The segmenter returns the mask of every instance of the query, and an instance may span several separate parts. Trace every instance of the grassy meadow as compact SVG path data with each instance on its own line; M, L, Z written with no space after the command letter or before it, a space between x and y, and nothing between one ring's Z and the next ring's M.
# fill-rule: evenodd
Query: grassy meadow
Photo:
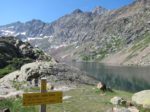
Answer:
M68 99L62 101L64 102L61 104L59 104L47 105L47 112L104 112L107 110L112 108L114 106L110 103L110 99L114 97L115 96L120 96L127 100L130 100L132 93L121 91L114 90L114 92L109 92L103 93L95 88L94 86L81 86L71 90L63 93L63 96L72 96ZM0 101L0 108L10 108L11 112L39 112L39 106L27 107L23 107L22 104L22 99L20 98L16 99L11 99Z

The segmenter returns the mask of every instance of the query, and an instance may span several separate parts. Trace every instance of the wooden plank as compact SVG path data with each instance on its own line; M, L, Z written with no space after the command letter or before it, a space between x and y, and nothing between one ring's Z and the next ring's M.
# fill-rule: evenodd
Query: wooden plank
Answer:
M53 92L41 93L24 93L23 96L23 105L26 106L34 105L49 104L62 103L62 92L60 91L55 91L57 92Z
M46 78L42 78L41 81L41 93L46 93L47 91L47 79ZM40 111L38 112L46 112L46 104L41 103L43 104L40 106Z

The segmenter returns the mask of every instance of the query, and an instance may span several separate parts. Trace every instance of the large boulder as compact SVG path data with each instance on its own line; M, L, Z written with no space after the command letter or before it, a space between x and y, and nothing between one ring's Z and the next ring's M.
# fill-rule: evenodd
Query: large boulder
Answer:
M74 86L82 84L89 84L94 85L98 82L92 78L88 76L87 75L86 73L82 72L78 69L65 64L61 64L49 62L42 62L38 61L36 62L30 63L23 66L22 66L20 70L14 72L7 75L1 79L0 80L0 90L2 89L3 91L7 89L12 89L16 84L17 81L17 84L22 84L22 81L23 82L28 82L29 85L34 80L38 80L43 77L47 77L47 81L53 85L57 86L62 85L70 86ZM23 84L24 85L26 84L23 83ZM21 89L23 87L22 85ZM38 82L40 82L39 80Z
M149 108L150 110L150 90L145 90L141 91L137 93L135 93L132 97L132 101L138 105L141 105L145 108Z
M96 82L95 80L89 77L88 77L86 73L82 72L78 69L67 65L66 64L62 64L47 62L33 62L35 63L30 63L25 65L21 67L20 74L18 78L21 82L22 79L22 81L26 80L29 81L33 79L44 77L47 77L48 80L53 83L58 82L58 83L62 81L65 82L69 83L90 84L95 84Z

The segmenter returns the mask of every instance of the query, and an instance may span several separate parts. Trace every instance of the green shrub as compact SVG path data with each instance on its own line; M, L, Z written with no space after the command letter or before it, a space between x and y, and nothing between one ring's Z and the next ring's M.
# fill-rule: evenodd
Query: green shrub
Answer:
M90 59L90 56L86 56L86 55L82 57L82 60L85 61L90 61L91 57Z

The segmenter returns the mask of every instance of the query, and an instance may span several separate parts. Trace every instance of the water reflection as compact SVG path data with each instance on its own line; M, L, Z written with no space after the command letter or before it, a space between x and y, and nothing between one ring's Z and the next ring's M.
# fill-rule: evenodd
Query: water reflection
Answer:
M150 89L150 67L129 67L111 66L107 66L103 64L91 62L72 62L68 64L70 64L74 66L79 68L81 70L85 71L90 75L103 82L107 84L107 86L108 86L112 88L123 90L130 91L139 91L145 89Z

